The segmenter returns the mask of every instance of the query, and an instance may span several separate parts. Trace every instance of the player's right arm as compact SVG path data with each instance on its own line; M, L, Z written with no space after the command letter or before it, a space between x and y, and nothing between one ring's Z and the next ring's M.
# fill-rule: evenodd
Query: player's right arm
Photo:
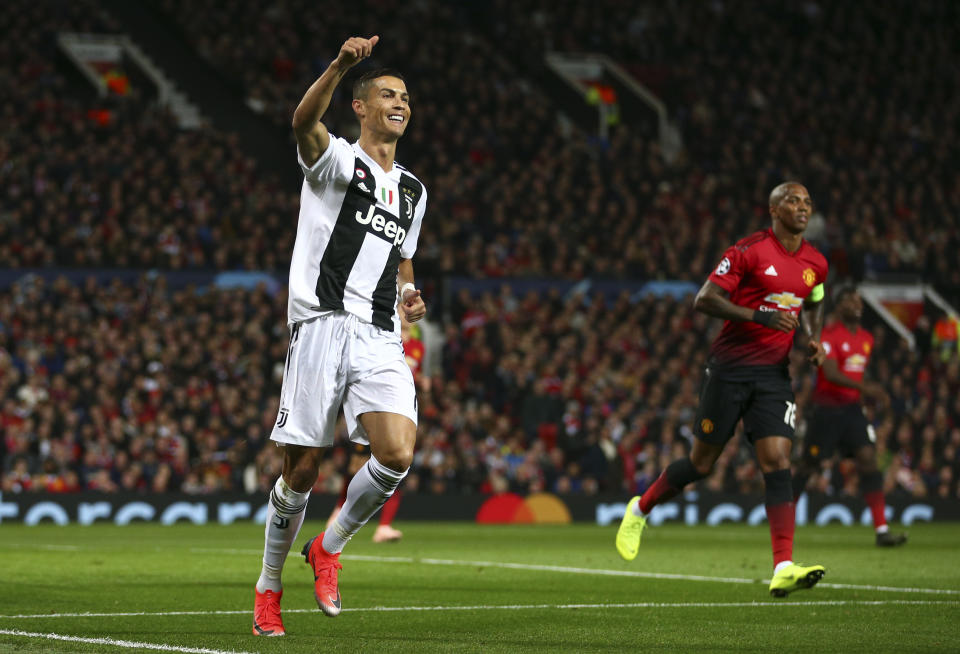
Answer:
M697 293L694 302L694 309L708 315L736 322L754 321L776 330L788 333L796 329L799 323L797 318L793 313L778 311L768 312L758 311L733 303L729 298L728 292L719 285L708 279Z
M824 361L821 367L824 377L828 381L839 386L856 389L861 392L864 396L873 397L882 401L886 398L887 394L881 385L875 382L865 380L858 381L846 375L840 370L838 362L834 354L831 352Z
M371 54L373 48L379 40L378 35L370 38L352 37L341 46L337 59L333 61L319 78L312 84L303 97L294 113L292 124L301 158L308 167L313 165L328 148L330 140L329 132L320 120L329 106L335 88L349 69L354 65Z

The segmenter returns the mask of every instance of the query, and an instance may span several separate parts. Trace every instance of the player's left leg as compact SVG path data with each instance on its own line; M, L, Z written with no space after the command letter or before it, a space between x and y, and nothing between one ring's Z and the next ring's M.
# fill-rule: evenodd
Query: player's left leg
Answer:
M371 457L355 476L347 490L347 498L332 528L325 533L323 541L324 549L332 553L340 552L346 543L384 504L392 495L406 474L413 457L413 451L416 435L416 426L407 416L386 412L369 412L359 416L360 422L369 438L371 447Z
M765 485L765 505L770 532L774 566L774 573L769 589L773 596L782 597L795 590L814 586L826 572L823 566L799 566L792 561L795 526L795 507L790 462L794 433L796 404L788 374L786 372L757 378L754 382L751 404L744 416L745 434L754 444Z
M352 453L347 465L346 474L341 486L341 490L336 503L327 520L325 527L325 531L330 529L339 514L342 507L346 500L347 489L354 476L370 457L366 447L355 443L355 451Z
M774 573L769 589L774 597L783 597L794 590L813 587L821 578L825 572L824 566L799 566L792 559L795 528L795 508L790 468L791 439L783 436L770 436L756 440L755 445L759 464L763 473L765 485L765 505L771 537L774 566Z
M386 502L406 475L412 461L417 428L417 398L412 374L403 356L402 346L396 334L361 321L354 321L345 367L348 379L343 407L349 436L354 442L370 444L371 456L354 476L347 489L346 499L336 519L328 530L308 543L303 552L314 571L316 597L321 609L330 617L340 613L340 597L338 584L339 556L346 543Z
M855 457L860 478L860 484L864 499L870 509L876 534L876 545L882 547L895 547L905 544L907 540L907 535L903 533L890 533L885 514L885 498L882 487L882 476L877 466L875 446L871 443L862 446L857 451Z
M775 571L792 562L792 554L795 526L795 508L790 467L791 439L781 436L770 436L756 440L755 445L758 460L765 482L765 505L770 531Z
M324 533L323 546L330 553L340 552L346 543L389 499L405 476L412 461L417 429L418 411L415 385L398 339L395 334L370 326L358 328L356 341L352 344L350 373L353 380L348 386L344 406L344 412L350 437L355 442L370 444L370 458L359 470L350 484L345 502L332 528Z
M407 416L384 412L370 412L359 415L359 420L371 443L371 457L354 476L347 489L346 500L330 528L307 543L302 552L307 562L313 568L315 579L315 597L321 610L328 616L334 617L341 612L341 599L339 589L339 556L347 542L383 505L406 475L413 457L416 426Z

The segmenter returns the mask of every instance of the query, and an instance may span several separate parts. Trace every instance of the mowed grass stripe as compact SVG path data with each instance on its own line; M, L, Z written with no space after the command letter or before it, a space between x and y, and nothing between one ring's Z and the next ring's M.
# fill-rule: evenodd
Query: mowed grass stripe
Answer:
M341 559L351 561L362 561L382 563L401 563L448 566L488 567L493 568L621 577L684 581L693 581L751 585L758 584L769 585L770 579L706 576L674 573L605 569L507 562L475 560L463 560L398 556L351 555L344 554ZM852 590L960 596L960 590L917 587L905 587L886 585L854 584L826 582L820 582L817 587L844 590ZM260 556L263 550L232 548L195 548L190 548L191 553L203 553ZM17 543L9 543L5 546L21 549L54 549L48 545L29 545ZM83 549L77 546L62 546L63 550L76 551Z
M371 528L353 540L344 558L347 611L336 621L321 616L312 597L312 580L299 555L290 556L284 615L288 634L280 640L252 637L252 585L260 569L262 525L147 525L68 527L6 525L0 529L0 558L4 559L3 583L17 591L0 595L0 629L152 643L225 652L256 650L264 654L341 654L431 652L458 654L533 654L720 651L764 654L771 651L802 654L813 643L825 654L876 654L879 649L902 652L951 650L960 604L958 596L820 588L776 601L758 581L770 574L767 530L743 526L660 528L639 561L624 564L612 547L613 530L589 525L488 527L470 524L404 523L404 541L387 546L370 543ZM825 563L830 572L825 582L960 590L960 524L915 525L909 546L888 551L874 547L871 530L833 527L801 530L799 558ZM101 644L46 640L0 634L0 652L137 652ZM636 578L639 571L755 580L753 584ZM836 537L829 547L803 547L806 532ZM550 571L500 567L499 562L560 569ZM629 573L625 576L597 575L595 569ZM324 528L318 521L305 527L305 534Z
M622 609L641 608L658 609L693 608L763 608L788 607L889 606L893 605L908 606L943 605L960 606L960 602L945 600L814 600L810 601L722 602L643 602L621 603L536 604L492 605L376 607L343 608L343 612L406 612L461 611L569 609ZM48 619L106 617L159 617L237 615L251 614L251 609L233 610L207 610L187 611L98 613L92 612L38 614L0 615L2 620L27 619ZM284 609L283 614L319 613L319 609Z
M714 582L737 584L769 584L770 578L756 579L639 571L619 570L490 561L473 561L395 556L349 555L345 554L340 557L345 560L392 563L402 563L453 566L486 567L567 573L669 580ZM960 595L960 589L940 589L917 587L820 582L817 587L848 590L865 590L883 592L900 592L929 594ZM231 548L190 548L191 553L206 553L236 555L262 555L262 550ZM27 549L53 549L53 547L9 543L7 547ZM66 551L77 551L82 549L76 546L61 546Z
M736 584L769 584L770 578L756 579L729 577L721 577L672 573L603 569L491 561L473 561L446 559L360 555L350 555L344 554L340 557L345 560L391 563L403 563L450 566L489 567L494 568L596 575L668 580L714 582ZM960 590L893 586L820 582L816 587L834 589L952 595L960 595ZM262 555L262 550L227 548L190 548L193 553L211 553L245 555Z

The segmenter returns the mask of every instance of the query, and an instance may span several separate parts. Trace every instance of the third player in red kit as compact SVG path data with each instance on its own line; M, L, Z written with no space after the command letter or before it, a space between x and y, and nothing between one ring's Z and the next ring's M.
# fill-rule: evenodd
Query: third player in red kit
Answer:
M885 500L882 488L882 478L878 468L873 432L864 415L861 403L861 395L883 401L887 396L879 385L864 379L874 342L873 336L859 325L863 307L861 298L854 287L844 287L837 292L835 298L837 320L824 330L821 341L826 353L826 359L820 369L813 398L815 407L797 473L794 479L794 496L799 497L813 471L819 469L821 461L834 457L836 449L843 456L856 458L861 490L870 509L876 533L876 544L883 547L900 546L908 540L904 534L894 534L889 531L885 514Z
M689 456L672 462L642 496L630 500L616 538L617 551L629 561L636 557L647 515L654 506L675 496L688 484L706 477L742 418L746 437L754 445L765 482L765 502L773 552L774 573L769 588L771 594L780 598L795 590L814 586L826 572L822 565L802 566L792 561L795 514L791 483L790 460L795 419L795 402L787 366L796 328L802 326L808 341L811 362L819 366L826 355L821 344L823 283L827 275L827 260L803 238L813 205L806 187L790 182L775 187L768 200L773 227L749 236L730 247L698 293L693 306L697 310L726 321L711 350L704 377L694 429L695 437Z

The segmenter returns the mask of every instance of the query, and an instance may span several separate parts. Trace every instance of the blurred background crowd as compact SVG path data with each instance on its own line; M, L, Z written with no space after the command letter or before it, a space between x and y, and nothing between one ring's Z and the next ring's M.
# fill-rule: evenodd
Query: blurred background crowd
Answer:
M933 285L953 306L960 306L960 97L945 80L956 79L960 50L960 5L929 0L863 5L791 0L777 3L562 1L392 3L358 0L348 14L299 0L227 4L206 0L153 0L143 5L189 42L200 60L235 85L238 100L290 147L290 162L280 168L245 151L242 137L211 122L187 131L134 80L130 92L98 98L59 52L54 36L63 31L123 32L106 3L13 0L0 15L0 264L17 280L0 288L0 418L3 491L266 492L279 472L276 450L267 439L276 415L286 342L284 289L169 285L176 272L266 271L284 280L296 227L299 176L288 126L298 99L350 34L382 35L373 64L399 67L412 93L413 121L397 157L426 183L431 201L414 264L439 334L417 372L421 412L416 459L404 490L423 493L530 492L639 494L680 451L689 447L702 367L718 323L692 311L691 297L513 290L515 278L703 281L728 244L768 224L766 194L783 178L803 179L818 206L807 234L829 258L833 282L909 275ZM888 493L960 498L960 367L955 334L934 331L935 315L922 319L913 349L874 316L866 317L877 341L869 374L884 386L890 399L869 407ZM617 125L605 139L577 127L540 85L543 53L554 51L607 53L663 99L684 140L678 157L665 156L652 124ZM763 482L750 449L744 443L727 449L705 487L730 492L757 490ZM339 492L348 454L343 425L316 484L319 491ZM811 478L811 489L838 494L856 492L856 472L841 461ZM30 275L29 269L141 269L121 281ZM338 93L325 122L336 135L357 136L346 92ZM800 359L791 365L801 411L806 410L815 373ZM483 292L456 285L459 278L501 280Z

